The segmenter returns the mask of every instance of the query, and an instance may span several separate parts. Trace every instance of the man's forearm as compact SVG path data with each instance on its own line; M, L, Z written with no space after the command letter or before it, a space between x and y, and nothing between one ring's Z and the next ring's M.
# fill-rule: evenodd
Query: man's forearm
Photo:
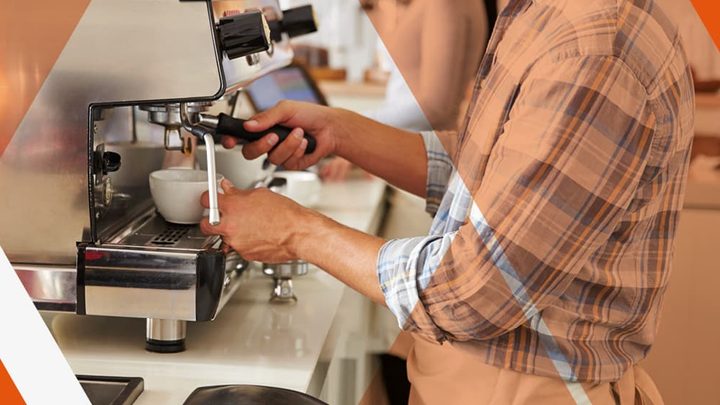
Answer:
M377 276L376 270L378 253L385 241L380 238L346 227L316 212L308 212L308 219L300 224L302 228L296 232L292 244L297 257L318 266L339 280L375 302L384 305L385 301Z
M367 171L384 179L393 185L419 196L424 197L426 193L427 165L427 159L423 140L418 134L388 126L351 112L343 110L338 110L338 120L337 124L339 131L338 154L354 163Z

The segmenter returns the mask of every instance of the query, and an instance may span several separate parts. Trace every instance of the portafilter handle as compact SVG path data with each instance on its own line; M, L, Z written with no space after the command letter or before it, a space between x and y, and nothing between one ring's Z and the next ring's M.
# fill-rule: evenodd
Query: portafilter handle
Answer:
M223 136L230 136L236 138L242 143L254 142L271 133L275 133L279 139L278 145L288 137L292 130L291 128L281 125L276 125L263 131L256 132L252 132L245 129L244 124L246 120L232 117L226 114L222 113L216 116L209 114L202 113L198 115L198 124L204 127L212 129L215 133L217 142ZM317 146L317 142L315 138L312 134L305 133L304 137L307 141L305 154L310 154L314 152Z

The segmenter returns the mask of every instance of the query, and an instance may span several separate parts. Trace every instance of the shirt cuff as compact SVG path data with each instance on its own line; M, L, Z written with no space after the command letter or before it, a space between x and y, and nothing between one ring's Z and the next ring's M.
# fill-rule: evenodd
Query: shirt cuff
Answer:
M413 310L419 299L416 281L416 266L408 266L413 251L423 238L391 239L381 247L378 257L377 269L379 282L385 298L386 304L397 319L400 327L404 328Z
M400 328L418 333L430 339L441 341L445 339L443 332L435 326L420 297L420 291L428 285L432 276L432 271L426 271L436 265L433 259L426 257L428 250L442 249L444 245L452 240L439 237L428 236L411 238L390 240L381 247L378 257L377 268L378 279L388 307L397 319Z
M428 168L426 190L426 211L433 215L436 213L447 189L449 180L454 169L452 163L451 159L434 131L428 132L421 132L427 155Z

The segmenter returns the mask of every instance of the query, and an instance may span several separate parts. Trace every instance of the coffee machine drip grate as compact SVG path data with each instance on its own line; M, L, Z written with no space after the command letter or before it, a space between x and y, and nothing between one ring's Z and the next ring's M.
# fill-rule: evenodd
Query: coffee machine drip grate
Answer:
M166 229L161 233L155 236L150 242L152 245L159 246L172 246L178 243L181 239L187 235L191 227L182 225L168 225L167 229Z
M159 249L186 250L198 252L216 248L220 245L220 237L216 235L204 235L198 225L194 224L187 225L170 223L164 220L153 208L138 220L130 224L109 240L108 244L119 246L132 247L136 250L146 248L153 251Z

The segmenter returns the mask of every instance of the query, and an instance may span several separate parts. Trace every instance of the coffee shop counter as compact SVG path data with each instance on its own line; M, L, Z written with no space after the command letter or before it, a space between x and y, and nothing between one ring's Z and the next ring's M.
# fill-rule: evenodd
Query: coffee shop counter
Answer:
M272 281L258 272L253 272L213 322L188 324L187 351L175 354L157 354L144 351L145 320L139 319L109 318L46 313L44 318L75 374L138 377L144 378L145 390L135 404L181 404L196 387L225 384L255 384L287 388L320 396L335 349L338 325L342 325L338 311L341 300L348 290L341 283L318 269L311 268L309 274L293 281L299 301L295 305L268 304ZM334 219L351 227L368 232L376 232L383 213L385 184L378 180L356 180L348 182L324 185L316 208Z

